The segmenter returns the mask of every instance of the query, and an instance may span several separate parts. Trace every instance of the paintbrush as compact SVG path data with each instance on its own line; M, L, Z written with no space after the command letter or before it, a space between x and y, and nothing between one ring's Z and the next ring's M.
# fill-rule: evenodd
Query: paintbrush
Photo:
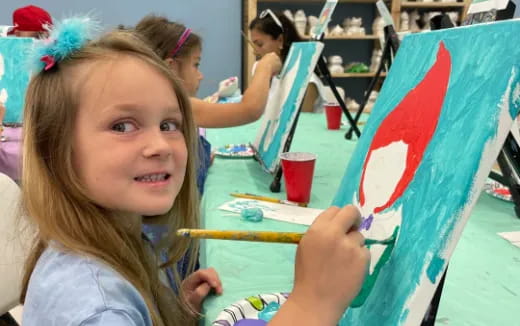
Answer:
M287 232L259 231L218 230L194 229L178 229L176 235L182 237L213 239L228 240L249 241L260 242L283 243L293 243L297 245L305 233ZM365 239L365 245L375 245L373 244L388 245L394 243L396 238L395 232L391 237L381 240L369 239Z
M231 193L230 195L234 197L240 198L251 199L276 203L289 205L294 206L307 207L307 203L302 203L294 202L286 200L257 195L253 194L245 193L244 194L240 193Z

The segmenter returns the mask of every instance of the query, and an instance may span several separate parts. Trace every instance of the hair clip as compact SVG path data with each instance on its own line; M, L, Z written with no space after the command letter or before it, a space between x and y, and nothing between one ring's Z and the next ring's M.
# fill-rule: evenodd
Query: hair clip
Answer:
M171 54L172 59L178 52L186 41L190 35L192 31L190 28L186 28L179 39L174 49Z
M87 16L81 17L71 17L55 24L50 30L50 38L37 41L34 50L35 63L37 71L48 71L58 63L68 57L74 52L82 48L94 35L100 29L98 22Z
M44 68L43 68L45 72L54 66L56 62L54 57L49 55L45 55L39 60L46 64Z

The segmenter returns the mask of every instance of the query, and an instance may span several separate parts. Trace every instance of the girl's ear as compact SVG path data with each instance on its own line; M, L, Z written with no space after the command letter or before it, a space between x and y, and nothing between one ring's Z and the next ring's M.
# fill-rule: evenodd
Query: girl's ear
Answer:
M284 33L280 34L276 40L278 44L278 46L280 50L283 49L284 41L284 36L283 34Z
M179 74L180 72L180 63L179 61L169 57L165 59L165 62L169 68L173 70L175 73Z

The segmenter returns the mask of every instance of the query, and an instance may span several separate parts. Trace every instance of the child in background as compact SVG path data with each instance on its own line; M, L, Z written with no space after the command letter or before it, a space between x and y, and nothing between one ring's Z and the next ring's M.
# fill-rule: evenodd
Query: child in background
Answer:
M48 36L48 31L51 27L53 23L51 16L47 11L39 7L32 5L16 9L13 13L13 22L14 28L7 34L18 37L29 37L41 39Z
M22 179L22 208L36 229L35 243L27 261L21 300L24 305L23 325L195 325L202 301L212 288L219 294L223 289L216 272L212 269L196 271L174 289L169 286L163 269L173 264L189 250L193 252L197 249L184 238L172 238L176 229L198 227L198 197L195 181L195 167L197 136L188 98L176 78L161 59L132 33L115 31L89 43L92 20L76 18L64 22L51 33L51 41L40 46L35 59L41 63L27 91L24 121L24 173ZM288 299L269 325L335 325L361 286L369 258L363 237L355 228L360 219L359 213L354 207L332 207L319 216L303 238L297 250L294 288ZM155 247L141 234L142 222L148 219L162 221L170 230L168 240ZM170 261L160 266L156 253L166 245ZM177 284L181 281L175 271Z
M281 60L273 53L269 54L258 63L258 68L248 89L244 93L240 103L211 103L195 98L196 93L203 76L199 69L202 52L202 42L201 38L183 25L178 23L169 21L166 17L147 15L135 26L135 31L147 41L154 50L181 79L185 88L189 93L196 126L206 128L214 128L231 127L245 124L255 121L260 118L266 105L271 77L279 73L281 66Z
M0 96L0 173L4 173L17 182L20 180L21 152L21 147L22 131L20 123L11 121L9 115L6 115L6 108ZM13 13L13 27L7 35L19 37L44 38L48 36L48 30L52 25L52 19L49 13L40 7L30 5L28 6L16 9ZM14 112L10 112L11 117Z
M265 9L249 25L251 41L255 44L255 53L258 58L262 58L266 55L273 52L279 55L284 63L291 46L293 42L302 42L303 40L297 31L292 21L283 14L275 13L269 9ZM323 84L316 74L313 73L311 78L302 103L302 111L307 112L318 112L323 110L323 105L327 102L326 98L327 91ZM253 68L256 72L256 62ZM276 88L276 85L271 86Z

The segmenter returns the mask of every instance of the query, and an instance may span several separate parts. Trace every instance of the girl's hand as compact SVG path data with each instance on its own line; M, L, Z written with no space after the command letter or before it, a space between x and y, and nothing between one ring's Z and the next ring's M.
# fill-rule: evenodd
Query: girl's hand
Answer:
M332 318L331 322L335 324L339 319L344 311L359 292L367 270L370 257L369 251L364 244L364 237L357 231L360 221L360 212L353 206L347 206L343 208L332 207L323 212L314 222L301 240L297 250L296 259L295 284L293 291L289 298L301 309L309 309L322 312Z
M223 290L221 282L217 273L213 268L199 270L189 275L181 284L181 291L187 301L195 311L200 312L202 303L211 290L213 288L218 295L223 294Z

